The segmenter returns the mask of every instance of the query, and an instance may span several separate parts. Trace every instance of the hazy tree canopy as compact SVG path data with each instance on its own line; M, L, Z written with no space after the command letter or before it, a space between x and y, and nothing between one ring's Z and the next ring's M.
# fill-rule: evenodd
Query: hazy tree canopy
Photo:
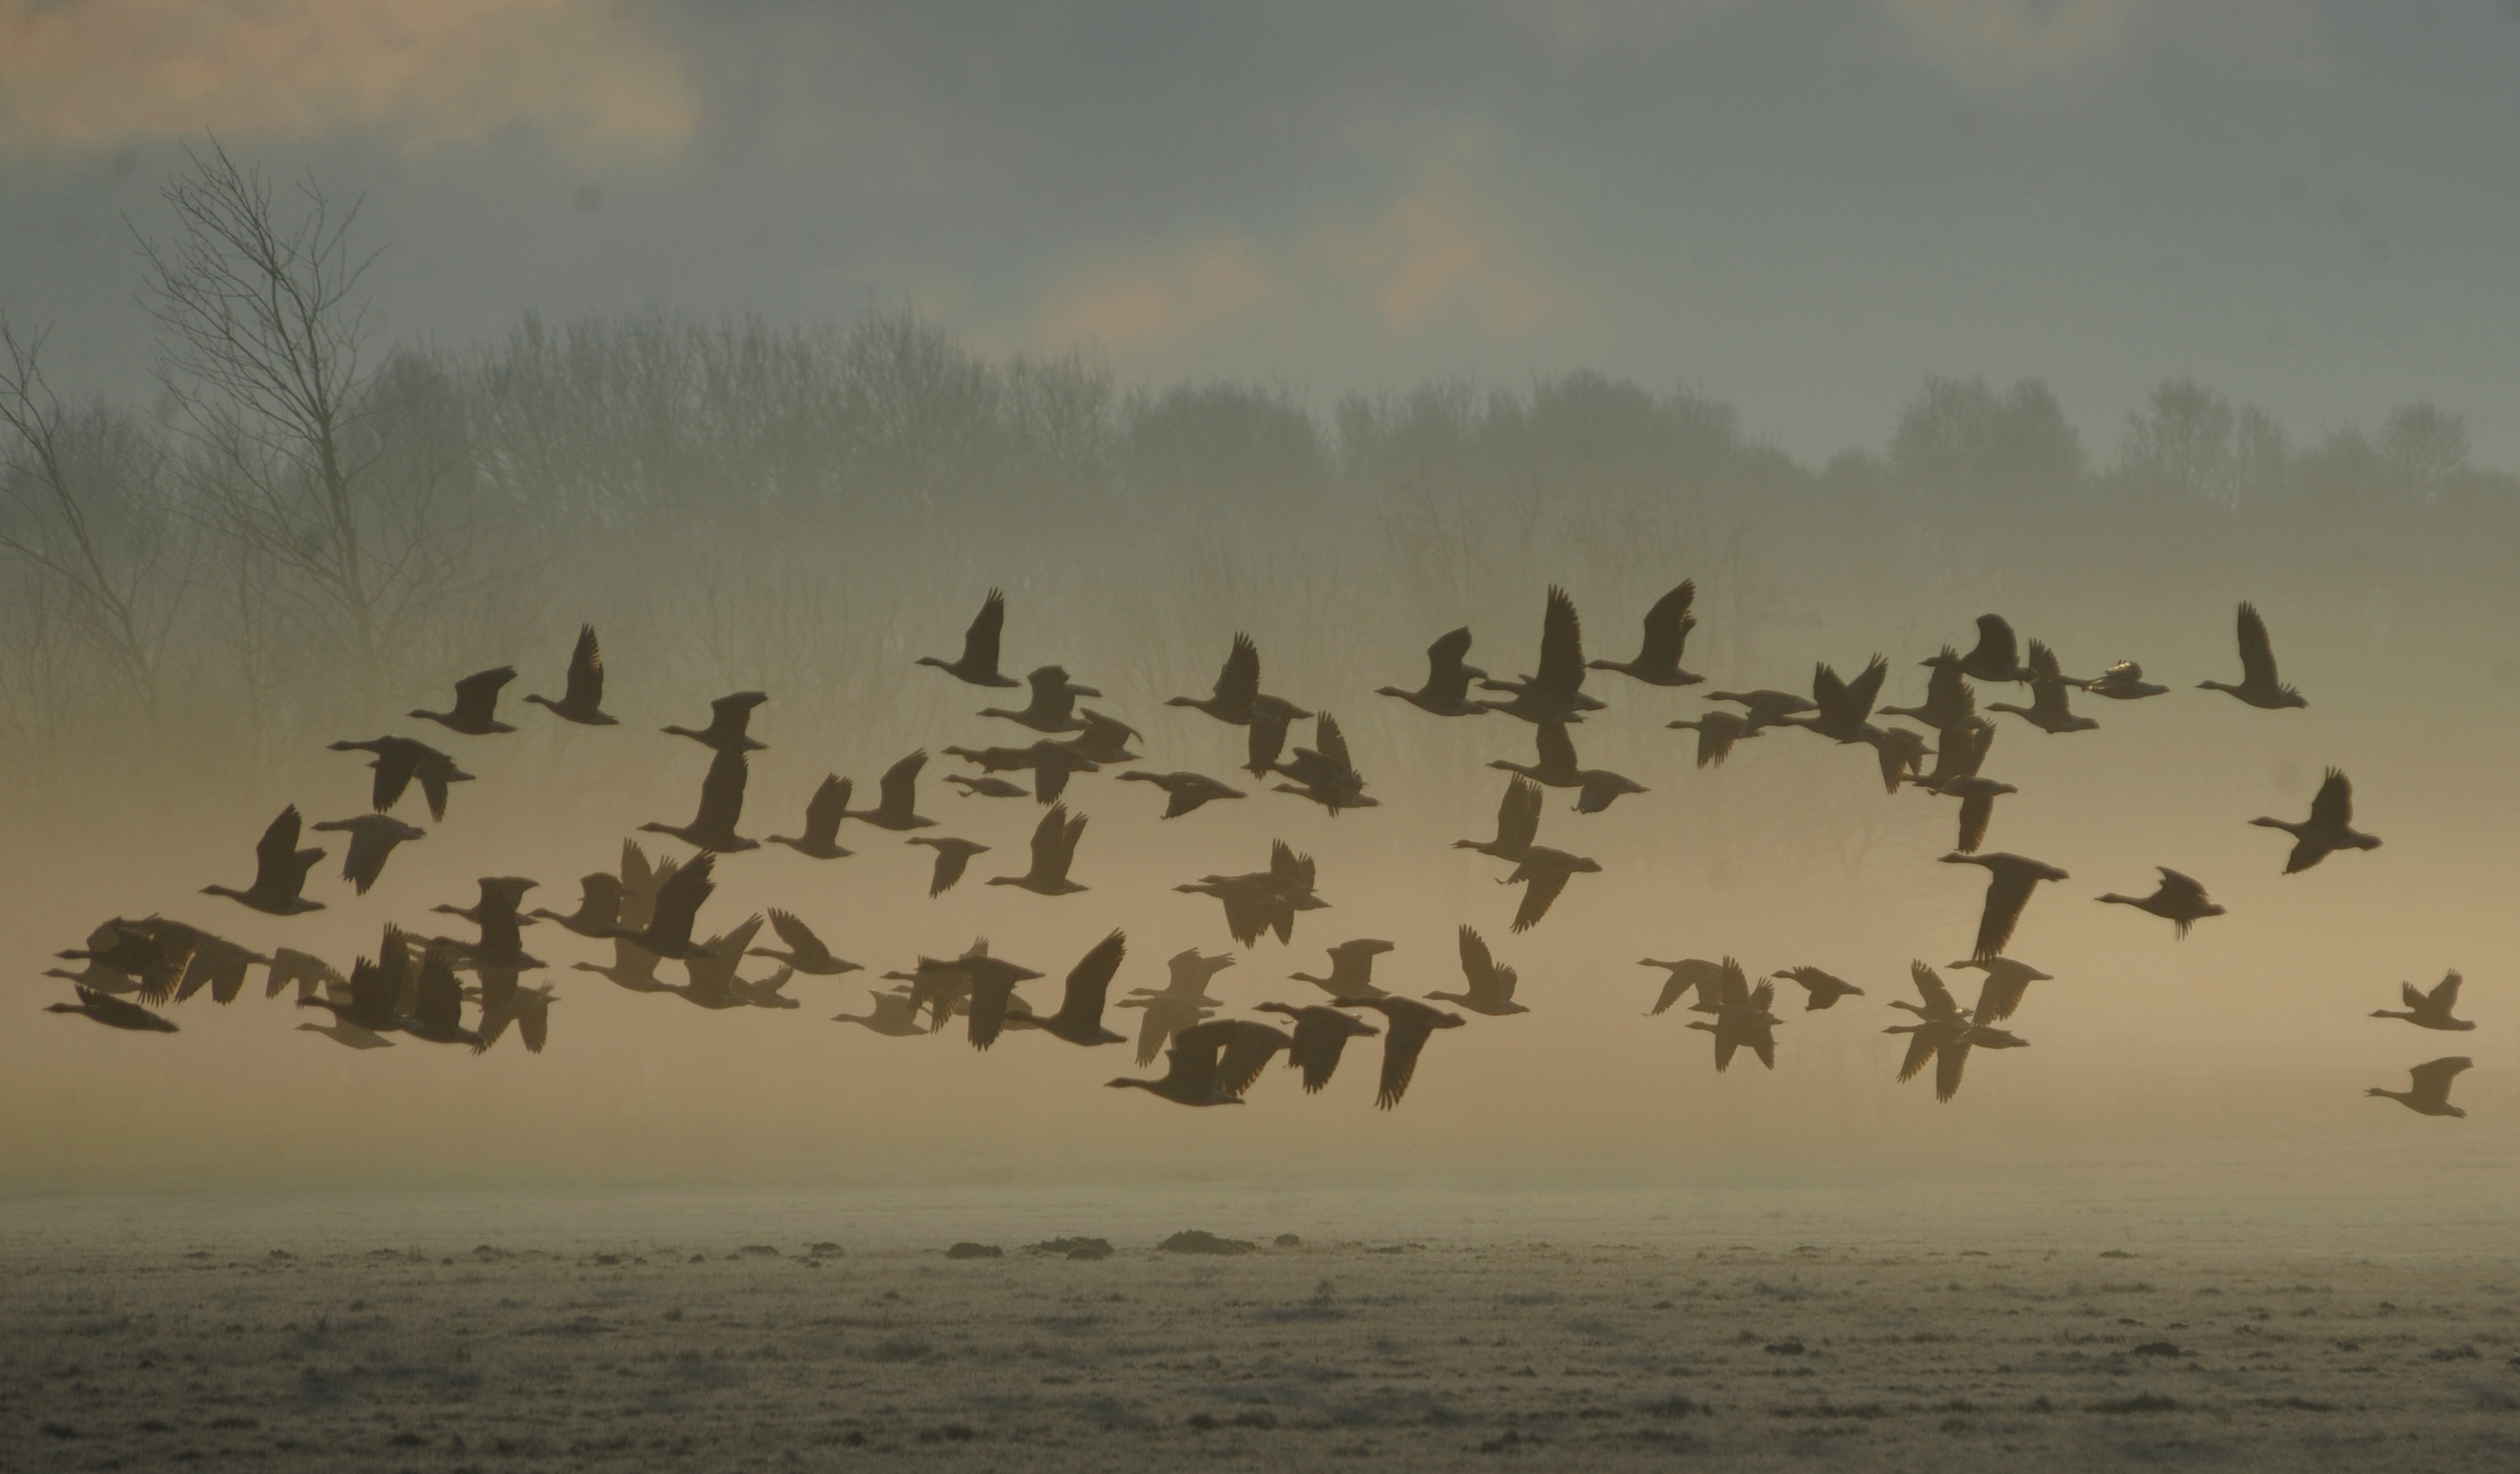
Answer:
M2050 389L2040 380L2024 380L2000 396L1982 379L1955 380L1932 378L1900 417L1888 455L1893 473L1912 488L1938 488L1947 493L1991 498L2058 494L2077 488L2085 472L2080 440Z

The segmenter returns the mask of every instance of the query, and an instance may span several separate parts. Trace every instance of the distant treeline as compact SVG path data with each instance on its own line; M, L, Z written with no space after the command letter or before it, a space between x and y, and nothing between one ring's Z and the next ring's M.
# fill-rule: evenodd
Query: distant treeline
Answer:
M1154 692L1211 671L1225 632L1290 609L1319 637L1299 658L1339 679L1397 679L1436 632L1476 615L1512 619L1514 660L1549 581L1608 591L1638 606L1684 574L1701 581L1709 664L1787 652L1774 633L1866 607L1958 631L1978 610L2074 586L2137 603L2187 589L2299 588L2361 609L2450 596L2503 609L2520 542L2520 479L2472 466L2461 420L2421 402L2299 444L2266 415L2184 379L2163 383L2104 450L2086 447L2044 383L1928 380L1881 450L1850 449L1814 468L1752 435L1722 402L1579 372L1508 392L1447 382L1313 406L1285 388L1215 380L1126 390L1093 358L983 360L909 311L800 327L648 312L552 322L531 313L497 342L377 348L364 333L353 218L212 154L166 190L180 226L149 249L166 389L153 405L60 400L43 378L37 325L13 325L0 374L0 752L16 770L181 743L200 762L249 772L419 701L470 668L546 656L548 686L581 618L704 695L756 681L828 713L878 711L906 678L909 640L944 647L987 584L1021 588L1020 618L1067 617L1106 629L1102 674Z

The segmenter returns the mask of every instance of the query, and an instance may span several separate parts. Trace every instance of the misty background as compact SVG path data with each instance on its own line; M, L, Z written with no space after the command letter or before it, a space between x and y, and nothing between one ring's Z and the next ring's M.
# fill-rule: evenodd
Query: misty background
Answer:
M1454 926L1478 924L1535 1010L1438 1037L1398 1113L1370 1110L1370 1050L1318 1099L1274 1072L1239 1110L1180 1112L1098 1086L1128 1061L1033 1038L885 1041L824 1019L863 1007L862 976L791 983L803 1010L711 1015L565 970L606 951L532 931L562 989L550 1053L336 1050L282 1004L184 1005L175 1039L129 1038L33 1012L60 985L37 979L0 1042L0 1171L14 1181L859 1179L1822 1172L2270 1146L2398 1154L2419 1130L2509 1149L2503 763L2520 668L2490 637L2514 615L2513 303L2495 262L2514 202L2489 183L2513 103L2489 83L2520 41L2502 7L2238 6L2207 21L2141 3L1501 7L1447 25L1403 8L1255 32L1117 8L1022 22L997 13L477 7L496 62L433 69L428 20L382 40L317 3L268 13L335 80L280 99L202 67L187 105L107 84L148 79L150 5L17 9L0 158L0 302L13 332L0 522L0 747L11 891L0 939L29 976L105 916L161 911L244 942L348 959L491 873L532 874L558 909L638 822L686 818L707 754L652 734L733 689L768 690L743 831L784 832L826 771L872 780L906 751L1013 740L980 692L910 662L953 652L985 589L1010 595L1006 669L1061 662L1146 736L1147 766L1233 775L1243 734L1161 701L1205 691L1236 630L1260 642L1267 688L1338 716L1381 808L1336 817L1266 789L1167 824L1151 791L1080 777L1082 894L1054 902L979 882L1020 869L1035 805L956 797L931 760L920 810L995 849L932 903L924 852L852 826L850 860L731 856L703 929L787 905L873 973L970 940L1057 976L1113 924L1132 936L1120 987L1153 984L1172 951L1228 946L1215 903L1168 887L1263 864L1272 837L1315 854L1332 904L1217 979L1233 1004L1312 1001L1283 975L1355 935L1395 940L1376 980L1406 993L1456 985ZM1979 1057L1955 1103L1890 1082L1907 961L1965 955L1984 878L1946 866L1954 805L1882 790L1870 752L1778 731L1704 773L1689 764L1699 691L1809 685L1812 665L1892 657L1889 702L1918 698L1927 655L1996 609L2080 673L2135 657L2172 695L2082 706L2102 730L2051 738L2006 717L1987 771L2011 782L1987 844L2059 863L2011 950L2051 972L2016 1017L2030 1050ZM1596 672L1580 753L1653 789L1583 818L1552 793L1541 839L1601 860L1523 937L1498 865L1446 844L1484 833L1532 729L1504 716L1441 722L1370 692L1418 682L1427 642L1465 622L1489 670L1530 670L1547 585L1574 593L1592 656L1627 656L1644 607L1684 576L1700 586L1688 692ZM338 299L338 473L295 420L219 377L184 331L185 254L222 173L292 229L327 205ZM438 741L479 778L363 899L319 867L315 916L277 921L196 893L247 876L253 838L283 803L331 819L364 809L367 769L324 742L402 730L459 675L508 662L516 736ZM1813 962L1869 991L1780 1030L1778 1068L1718 1075L1637 958L1731 955L1761 971ZM2257 813L2295 817L2331 764L2388 847L2289 877ZM2237 601L2256 600L2308 711L2259 713L2193 684L2234 678ZM567 729L516 699L557 690L579 622L603 633L618 730ZM2466 1122L2423 1122L2358 1093L2442 1052L2471 1053ZM2232 912L2190 936L2090 897L2147 888L2155 864L2196 873ZM2363 1014L2462 966L2475 1035L2424 1036Z

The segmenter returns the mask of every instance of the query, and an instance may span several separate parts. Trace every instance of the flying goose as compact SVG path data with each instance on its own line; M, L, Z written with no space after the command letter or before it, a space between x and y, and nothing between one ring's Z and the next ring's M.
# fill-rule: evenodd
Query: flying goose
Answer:
M1470 680L1487 676L1487 671L1464 664L1464 657L1473 640L1469 628L1462 627L1443 635L1427 648L1428 674L1422 686L1414 692L1393 686L1378 687L1375 693L1400 698L1423 711L1441 717L1485 715L1487 704L1467 697Z
M1073 713L1076 696L1102 696L1100 690L1072 683L1065 668L1052 663L1033 670L1026 679L1032 692L1028 706L1015 711L992 706L980 709L978 716L1003 718L1047 735L1085 731L1088 724Z
M1817 663L1813 681L1813 713L1778 717L1774 724L1801 727L1843 743L1867 741L1867 734L1873 730L1868 720L1889 669L1886 658L1876 653L1853 681L1843 680L1829 663Z
M1193 946L1167 960L1168 981L1163 989L1139 988L1131 990L1131 997L1159 997L1212 1005L1220 1002L1205 995L1206 985L1216 974L1235 965L1238 959L1231 953L1207 956Z
M232 899L249 908L269 915L287 916L323 909L323 904L306 900L300 895L308 871L327 854L324 849L297 850L301 823L299 812L293 805L284 809L267 827L255 848L257 871L252 884L245 891L214 884L202 888L202 893Z
M396 1011L398 986L380 965L363 957L356 960L347 982L346 998L302 995L295 1001L298 1007L321 1007L335 1015L336 1023L375 1037L398 1029ZM373 1047L341 1040L355 1048Z
M1936 1067L1936 1099L1948 1104L1959 1088L1968 1055L1973 1049L2006 1049L2027 1047L2028 1042L2010 1033L1967 1020L1927 1019L1912 1025L1893 1026L1883 1032L1911 1034L1911 1046L1898 1078L1903 1082L1916 1075L1929 1059Z
M1360 938L1327 949L1332 964L1327 977L1298 972L1288 974L1291 978L1311 983L1337 998L1347 1000L1385 996L1383 991L1372 983L1373 958L1394 949L1396 944L1378 939Z
M1127 748L1127 741L1143 739L1143 735L1124 723L1090 708L1083 708L1079 714L1085 725L1082 731L1062 743L1082 756L1099 764L1108 765L1137 760L1142 755Z
M1952 962L1952 967L1983 969L1984 978L1976 1006L1971 1012L1972 1021L1982 1025L2002 1022L2017 1010L2031 982L2051 979L2052 975L2013 959L2000 957Z
M657 886L646 925L638 930L625 933L623 939L659 958L687 960L706 954L706 949L692 942L692 932L698 909L714 891L713 853L704 852L676 870Z
M400 1031L424 1042L473 1047L475 1053L485 1047L480 1032L463 1028L461 1021L463 1000L461 985L453 968L454 947L432 941L423 948L414 981L414 1002L410 1012L395 1022Z
M1740 736L1747 737L1765 728L1782 724L1786 718L1818 710L1814 702L1798 694L1770 689L1761 689L1743 692L1712 692L1705 693L1705 699L1742 704L1748 715Z
M1303 1090L1308 1094L1318 1094L1332 1078L1349 1038L1374 1037L1382 1032L1335 1006L1325 1005L1296 1006L1275 1002L1256 1005L1258 1010L1279 1013L1293 1020L1292 1043L1288 1050L1288 1067L1301 1070Z
M1364 794L1365 781L1355 769L1339 726L1332 715L1325 711L1316 717L1315 747L1295 747L1295 762L1273 765L1274 771L1295 781L1291 784L1275 784L1275 791L1292 793L1322 805L1334 818L1342 808L1376 807L1380 801Z
M1946 645L1938 654L1918 663L1932 669L1925 701L1914 707L1879 706L1879 715L1904 717L1942 733L1972 719L1976 715L1975 693L1960 670L1962 659L1953 647Z
M752 711L770 698L765 692L748 691L734 692L711 702L712 718L707 728L696 730L670 725L660 730L666 734L686 737L721 754L738 754L766 748L767 744L748 736L748 725Z
M748 774L748 762L742 747L729 746L718 749L704 778L695 818L683 826L654 822L639 825L641 831L665 833L681 839L705 852L738 852L759 848L759 841L737 834L734 827L741 819Z
M1943 792L1948 784L1978 775L1996 738L1997 726L1986 718L1973 715L1939 732L1934 767L1927 773L1909 779L1910 782L1930 792Z
M1484 842L1470 839L1456 840L1453 847L1472 850L1495 858L1518 863L1530 850L1536 838L1543 800L1541 786L1526 778L1517 777L1510 781L1499 808L1496 839Z
M1040 895L1054 897L1076 893L1089 888L1068 878L1076 848L1089 818L1080 814L1071 819L1065 805L1061 804L1049 809L1036 827L1030 846L1031 862L1029 870L1021 875L989 877L988 884L1016 886Z
M1604 709L1606 703L1581 692L1587 667L1583 654L1580 619L1570 596L1561 588L1552 585L1548 590L1538 674L1508 682L1481 679L1480 689L1512 693L1512 701L1486 703L1489 708L1532 722L1572 722L1582 720L1582 712Z
M1394 1109L1409 1088L1420 1055L1433 1031L1463 1026L1462 1015L1441 1010L1406 997L1389 996L1341 998L1333 1005L1342 1008L1370 1008L1382 1014L1386 1020L1382 1063L1375 1104L1379 1110Z
M2139 699L2166 693L2171 690L2166 686L2144 682L2141 665L2130 660L2121 660L2106 668L2084 688L2092 694L2117 700Z
M978 750L949 745L941 751L973 763L986 772L1031 770L1034 775L1034 797L1045 806L1058 802L1071 775L1099 771L1100 765L1065 744L1045 737L1024 748L994 746Z
M1929 750L1923 736L1910 729L1873 727L1868 724L1862 731L1861 739L1875 748L1879 771L1887 793L1896 794L1904 782L1912 782L1920 773Z
M2381 846L2380 838L2352 828L2352 783L2340 770L2330 768L2313 800L2308 820L2299 824L2263 816L2249 821L2251 825L2281 829L2293 835L2296 842L2289 855L2284 872L2289 875L2316 866L2329 854L2340 849L2373 850Z
M863 1016L845 1013L832 1016L832 1021L852 1022L885 1037L916 1037L932 1031L918 1019L918 1004L908 991L897 990L890 992L871 992L871 1011Z
M1007 1027L1035 1029L1073 1045L1089 1047L1126 1042L1126 1037L1103 1026L1102 1016L1110 984L1126 953L1126 939L1117 928L1088 952L1066 975L1061 1007L1054 1014L1009 1013Z
M1042 973L987 955L967 955L953 965L968 982L969 1008L967 1037L973 1050L986 1050L993 1045L1004 1028L1011 1011L1018 1005L1012 991L1017 982L1042 977Z
M1775 1042L1773 1029L1782 1022L1772 1012L1775 991L1773 982L1763 981L1754 989L1738 992L1728 986L1712 1020L1692 1020L1687 1027L1712 1034L1717 1073L1725 1073L1738 1049L1746 1044L1769 1070L1775 1068Z
M559 999L549 986L520 987L518 972L508 967L478 967L479 985L464 994L481 1006L476 1031L480 1037L473 1052L484 1052L501 1040L512 1023L517 1026L519 1037L529 1053L542 1054L549 1040L549 1006Z
M1154 1080L1116 1078L1106 1083L1111 1088L1137 1088L1178 1104L1199 1107L1241 1103L1239 1096L1220 1089L1221 1056L1238 1033L1235 1020L1210 1020L1185 1029L1175 1036L1167 1053L1168 1070L1164 1076Z
M628 991L640 993L670 992L673 986L657 980L655 971L661 960L626 935L616 935L613 939L614 962L609 966L582 961L572 963L572 969L594 973Z
M311 826L314 830L346 832L351 835L342 870L342 878L353 883L357 894L365 895L376 882L394 848L402 842L423 838L427 831L379 812L340 820L317 823Z
M1673 960L1642 960L1638 965L1659 968L1669 974L1646 1016L1662 1015L1692 991L1698 995L1691 1011L1712 1013L1719 1009L1729 974L1739 976L1741 991L1746 995L1748 983L1738 961L1729 957L1720 962L1695 958Z
M2052 736L2098 729L2097 720L2071 712L2066 692L2074 683L2061 675L2058 660L2051 648L2038 640L2030 641L2032 703L2029 707L2001 702L1988 702L1988 711L2014 714Z
M1214 779L1192 772L1183 771L1161 774L1141 770L1130 770L1119 775L1119 781L1154 783L1168 795L1167 807L1161 817L1167 820L1180 817L1195 810L1212 800L1243 798L1246 794Z
M565 915L543 908L532 909L526 916L555 921L573 934L593 940L610 939L623 933L624 889L620 879L611 873L598 871L581 877L581 899L575 912Z
M2174 922L2178 938L2184 939L2195 920L2226 914L2226 908L2211 902L2201 882L2164 867L2156 867L2161 878L2156 890L2148 896L2138 898L2110 892L2096 898L2103 903L2127 905Z
M525 694L524 701L544 706L556 715L574 724L594 726L617 726L617 720L600 709L605 690L604 661L594 627L583 624L568 667L563 696L557 701L539 694Z
M1255 710L1268 712L1286 722L1314 715L1282 698L1260 692L1260 654L1249 636L1238 632L1208 698L1179 696L1168 698L1165 704L1198 710L1230 725L1248 726Z
M886 770L878 781L878 803L875 808L864 810L843 810L842 816L894 832L933 826L936 821L915 813L917 780L929 756L922 748L899 760ZM851 791L849 780L841 780L843 802Z
M1509 930L1517 934L1529 930L1542 919L1574 873L1598 873L1601 868L1596 860L1534 844L1525 850L1513 873L1498 883L1503 884L1525 884L1526 890Z
M765 842L782 844L811 858L826 860L848 857L855 852L840 847L834 839L851 795L850 781L828 773L806 804L802 832L799 836L766 835Z
M739 986L738 972L745 952L764 919L756 914L726 933L711 938L692 956L685 959L687 985L667 989L692 1004L715 1011L750 1006L753 999Z
M472 781L475 776L460 771L449 755L411 738L387 736L364 741L340 740L329 744L329 751L367 751L375 755L370 765L375 772L371 806L379 813L387 812L397 803L415 778L421 783L432 821L444 822L449 786L454 782Z
M1014 688L1020 683L999 672L1000 648L1005 616L1005 596L994 587L988 591L978 614L967 629L962 656L951 662L935 656L919 656L915 664L936 667L970 685L993 688Z
M101 992L84 984L74 985L77 1003L55 1003L44 1007L46 1012L81 1015L112 1028L136 1032L180 1032L176 1024L138 1005Z
M1977 617L1978 641L1969 652L1961 657L1958 668L1962 675L1986 682L2016 683L2031 681L2033 672L2019 663L2017 639L2010 625L1999 615L1989 613Z
M2238 605L2237 632L2243 675L2237 686L2211 681L2199 682L2199 689L2223 691L2253 706L2265 709L2303 708L2309 704L2296 689L2280 682L2267 627L2253 603L2244 602Z
M1716 709L1703 710L1696 720L1674 720L1665 725L1671 730L1694 730L1698 734L1696 745L1696 767L1702 770L1710 766L1722 767L1736 741L1759 735L1754 719Z
M1454 1003L1471 1011L1490 1016L1503 1016L1530 1011L1526 1006L1513 1001L1518 975L1515 969L1496 962L1482 937L1472 926L1462 924L1458 935L1461 962L1466 982L1465 992L1456 993L1434 991L1424 996L1429 999Z
M2401 1093L2378 1088L2366 1089L2366 1095L2396 1099L2411 1110L2423 1115L2465 1118L2465 1109L2448 1103L2448 1094L2455 1076L2471 1067L2472 1061L2464 1056L2449 1056L2410 1068L2410 1090Z
M1990 878L1972 958L1983 960L1999 956L2010 938L2037 883L2070 878L2064 870L2011 853L1964 854L1954 852L1939 858L1944 863L1976 865L1988 871Z
M1632 661L1622 662L1598 659L1588 662L1588 668L1617 671L1644 683L1661 687L1684 687L1702 682L1703 678L1679 667L1687 637L1697 622L1690 611L1695 594L1694 580L1685 580L1658 600L1643 617L1641 651Z
M297 1031L315 1033L346 1048L361 1050L393 1047L393 1041L359 1025L337 1019L331 1023L302 1022L295 1027Z
M296 997L311 996L320 988L328 991L346 988L348 980L328 962L309 954L287 948L276 948L267 965L266 999L275 998L293 987Z
M1807 991L1805 1012L1831 1008L1840 999L1850 996L1864 996L1864 990L1815 966L1804 965L1780 970L1772 976L1792 980Z
M2452 1015L2462 980L2460 973L2452 968L2428 994L2409 983L2402 983L2402 996L2407 1010L2373 1010L2371 1017L2403 1019L2421 1028L2444 1031L2469 1031L2475 1028L2473 1021L2458 1019Z
M1958 797L1961 801L1955 851L1961 854L1973 854L1983 843L1990 826L1995 798L2019 792L2015 785L1977 776L1971 775L1947 780L1931 790L1947 797Z
M835 976L862 969L861 964L835 958L821 939L803 920L788 911L772 907L768 913L769 922L787 949L751 948L747 955L767 958L784 962L797 972L812 976Z
M1144 1012L1136 1049L1136 1063L1141 1067L1150 1065L1174 1036L1181 1031L1212 1016L1217 1008L1208 1001L1183 999L1160 993L1149 993L1144 996L1119 1000L1115 1006L1141 1008Z
M932 899L955 887L965 874L969 861L975 855L988 852L991 847L962 838L947 836L912 836L905 843L929 847L936 853L928 894Z
M1567 726L1562 722L1534 723L1537 762L1526 766L1507 759L1491 760L1488 766L1518 775L1547 786L1578 788L1580 792L1576 813L1600 813L1622 794L1649 791L1642 785L1613 772L1581 768Z
M441 713L418 708L407 713L412 718L429 720L463 735L479 736L513 733L518 729L495 719L495 707L501 689L516 678L515 668L504 666L478 672L455 683L455 702L452 710Z
M144 928L116 916L91 932L85 948L60 951L56 955L63 960L86 960L95 968L132 979L143 1002L159 1003L171 996L182 967L182 958L170 958L154 936Z

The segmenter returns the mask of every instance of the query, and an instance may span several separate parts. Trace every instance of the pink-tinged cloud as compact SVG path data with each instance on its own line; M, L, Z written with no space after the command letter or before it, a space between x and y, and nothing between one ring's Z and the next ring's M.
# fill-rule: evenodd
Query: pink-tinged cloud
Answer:
M1439 192L1402 199L1361 233L1342 241L1332 252L1333 264L1372 283L1374 308L1387 329L1403 333L1463 315L1494 335L1513 335L1536 326L1550 310L1550 295L1497 260L1483 233L1468 219L1465 210Z
M606 0L0 0L0 148L103 147L137 138L211 133L232 139L305 139L341 129L380 131L408 148L466 139L519 123L577 140L678 138L694 126L696 106L679 57Z
M1238 238L1203 243L1178 257L1124 273L1096 276L1053 301L1041 313L1042 330L1050 342L1094 342L1116 347L1169 342L1239 317L1269 296L1272 276L1255 260L1249 244Z

